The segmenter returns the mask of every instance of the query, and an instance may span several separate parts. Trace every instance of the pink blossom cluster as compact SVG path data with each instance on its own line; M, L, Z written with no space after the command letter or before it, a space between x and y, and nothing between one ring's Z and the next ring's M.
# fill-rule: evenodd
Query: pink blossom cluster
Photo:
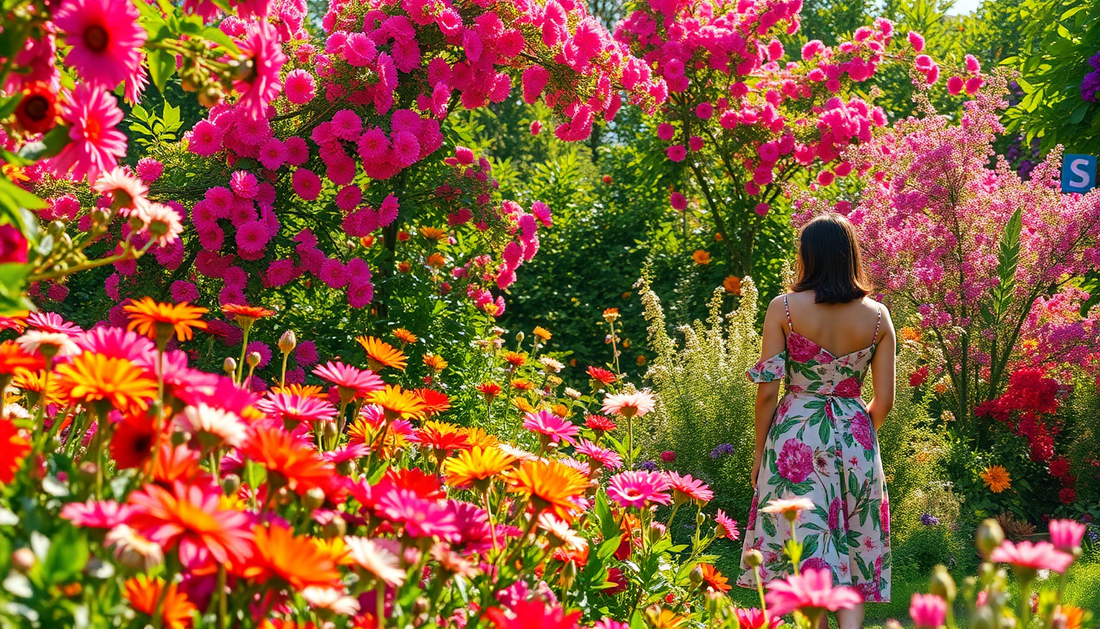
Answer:
M654 0L636 9L618 26L616 38L630 45L633 52L655 66L676 97L662 107L656 135L665 142L668 160L682 163L693 153L706 150L717 152L724 175L743 187L744 202L762 216L768 214L770 197L760 197L791 175L792 169L835 162L847 145L871 140L872 130L887 123L884 111L858 98L845 98L844 87L869 80L883 61L895 31L888 20L877 19L872 27L859 27L851 40L832 48L815 39L804 46L799 60L783 62L786 52L779 38L799 30L800 0L666 2ZM836 177L850 174L851 165L844 163L818 173L818 185L829 185ZM683 194L677 191L669 199L675 209L683 211L687 204Z

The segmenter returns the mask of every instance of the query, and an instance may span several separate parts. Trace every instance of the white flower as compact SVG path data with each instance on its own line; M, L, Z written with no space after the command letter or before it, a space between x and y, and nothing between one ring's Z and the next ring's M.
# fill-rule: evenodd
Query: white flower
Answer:
M564 364L548 356L543 356L538 359L539 363L544 367L544 371L558 373L564 368Z
M301 595L311 607L329 610L336 614L349 616L357 613L360 608L358 601L354 598L337 589L312 586L308 586L301 591Z
M355 564L387 585L398 587L404 583L406 576L405 570L401 569L398 555L383 546L386 540L373 540L365 538L348 536L344 539L349 549L349 555Z
M80 354L82 350L69 336L63 333L34 330L30 330L17 339L16 343L27 353L32 354L39 352L47 356L65 357Z
M132 528L125 524L119 524L110 530L105 537L104 542L106 546L114 546L114 555L119 562L128 567L137 570L146 572L164 562L163 548L158 544L144 537Z
M208 441L213 441L219 445L225 445L231 447L237 447L245 440L247 430L244 423L236 414L207 406L204 402L196 406L187 407L181 415L177 416L177 421L181 428L192 433L207 445L211 445Z
M555 538L551 541L559 542L554 545L564 545L568 550L579 551L583 549L587 546L587 541L575 532L569 524L549 513L543 512L538 519L538 524L539 528L546 532L548 537Z
M166 246L178 239L183 229L178 213L170 207L159 203L148 203L139 209L138 214L145 224L143 231L147 231L159 246Z

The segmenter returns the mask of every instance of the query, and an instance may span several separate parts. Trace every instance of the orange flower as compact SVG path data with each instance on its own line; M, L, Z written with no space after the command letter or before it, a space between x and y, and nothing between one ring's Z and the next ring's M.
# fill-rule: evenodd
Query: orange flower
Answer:
M349 438L349 444L363 444L373 447L380 440L379 433L382 427L374 424L365 417L359 416L351 425L348 430ZM389 459L397 449L404 447L407 443L406 434L395 429L395 425L391 422L387 430L380 452L382 458Z
M449 397L443 393L433 389L423 388L414 390L414 392L425 405L424 413L431 416L445 412L451 408Z
M360 336L355 339L365 350L369 368L377 374L385 367L390 367L404 371L407 365L407 359L404 353L381 340L374 337Z
M550 340L552 336L551 332L544 328L540 326L536 326L532 332L534 336L545 342Z
M341 578L331 553L320 549L312 538L304 536L298 537L288 528L273 523L269 529L257 524L253 529L255 544L255 553L243 570L244 576L258 583L277 577L297 591L313 586L322 587L335 587Z
M424 364L431 370L435 372L440 372L445 369L448 365L447 361L440 356L433 354L425 354L422 359Z
M333 464L321 458L318 452L305 443L296 440L285 430L272 427L254 427L241 450L245 457L268 469L268 484L273 490L281 485L301 495L313 488L328 489L335 472Z
M537 460L524 462L507 474L510 492L523 495L529 500L532 507L539 512L549 511L566 522L573 522L578 508L575 499L583 495L588 487L588 480L575 469L556 461Z
M406 261L402 261L398 263L397 268L398 272L405 273L410 272L412 267L410 263Z
M418 231L421 236L429 240L440 242L447 238L447 232L439 228L428 226L421 226Z
M426 420L420 428L416 430L414 440L424 446L432 449L435 457L441 459L449 455L452 451L469 449L471 445L461 428L450 423L431 420Z
M297 395L303 397L313 397L326 398L323 387L316 385L288 384L282 387L272 387L271 392L276 394L283 393L290 395Z
M398 328L393 331L394 336L403 343L410 344L415 343L419 340L416 335L404 328Z
M43 369L46 363L42 356L29 354L13 341L9 340L0 343L0 376L14 374L18 371L37 371Z
M742 294L741 287L741 278L736 276L731 275L726 277L723 281L723 287L725 291L730 294L739 296Z
M535 411L535 408L523 397L518 396L513 399L513 404L516 408L522 412L526 413Z
M45 377L46 371L39 371L33 372L25 370L19 370L15 375L13 382L14 385L25 392L37 393L40 397L44 391L44 388L48 386L48 391L45 391L45 402L48 404L59 404L65 401L64 395L56 378L48 380L48 385Z
M428 266L436 269L441 268L446 264L446 260L443 254L439 252L434 252L428 257L427 262Z
M491 447L496 447L499 443L498 438L487 433L483 428L477 427L465 427L461 429L466 435L468 440L472 446Z
M692 256L695 263L699 265L706 265L710 263L711 257L709 253L704 250L699 249L694 252Z
M602 318L607 322L611 323L619 319L620 313L618 308L606 308L603 312Z
M994 465L985 469L980 475L985 485L994 493L1000 493L1011 488L1011 478L1010 474L1006 468L1000 465Z
M74 401L96 405L101 403L110 405L121 411L145 411L157 394L157 384L144 370L128 360L86 352L75 357L71 363L58 366L59 383L66 396Z
M262 307L258 307L239 304L227 304L222 307L222 312L225 314L235 318L236 322L242 327L248 327L256 320L274 315L275 312Z
M914 327L906 326L901 329L901 335L903 340L908 341L919 342L921 339L921 333L919 329Z
M209 311L205 308L191 305L186 301L178 304L158 303L147 296L138 301L132 301L123 308L129 315L128 330L135 330L139 333L160 342L166 342L174 333L178 341L182 342L193 338L192 328L203 330L207 328L207 323L201 320L201 316Z
M702 563L698 565L702 572L702 582L705 587L718 592L724 593L729 591L731 587L728 583L728 578L722 575L712 564Z
M502 354L503 360L511 365L511 367L516 368L523 366L526 362L526 356L522 353L511 351L507 351Z
M521 378L516 378L511 381L510 384L513 388L522 391L526 391L531 390L535 387L531 382Z
M10 484L21 467L24 459L31 449L31 445L14 423L6 419L0 419L0 484Z
M368 403L372 403L382 407L387 418L391 421L395 419L416 419L422 417L427 410L423 400L412 391L404 390L398 385L386 385L385 389L368 393L366 399Z
M485 491L493 478L513 466L517 462L516 458L495 447L487 448L479 446L459 453L455 458L447 460L444 469L447 481L452 487L461 488L473 487L481 491Z
M153 579L144 574L128 580L124 583L124 597L130 602L132 609L152 618L159 604L160 618L157 624L168 629L184 629L191 626L191 619L197 608L184 593L178 591L177 583L170 583L165 590L165 581L160 577Z

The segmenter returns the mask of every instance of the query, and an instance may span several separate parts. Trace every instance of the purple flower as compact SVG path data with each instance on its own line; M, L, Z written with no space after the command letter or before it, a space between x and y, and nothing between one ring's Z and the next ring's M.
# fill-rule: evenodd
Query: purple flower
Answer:
M657 470L657 466L655 462L651 461L646 461L640 464L641 469L652 472Z
M724 443L719 445L711 451L710 456L715 459L719 458L720 456L727 455L731 455L734 453L734 449L732 445L728 443Z
M809 446L796 439L790 439L783 444L777 460L777 467L780 475L795 484L803 483L813 470L813 452Z
M925 526L934 526L939 524L938 518L929 513L923 513L921 517L921 524Z

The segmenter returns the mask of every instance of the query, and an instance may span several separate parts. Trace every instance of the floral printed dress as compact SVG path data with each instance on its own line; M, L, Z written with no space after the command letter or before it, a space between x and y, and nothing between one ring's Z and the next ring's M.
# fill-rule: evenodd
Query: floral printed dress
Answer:
M797 523L798 536L803 545L801 569L830 567L835 583L856 587L868 602L889 602L891 586L889 520L889 503L877 438L860 393L878 339L878 323L870 347L838 357L794 331L787 309L789 332L786 350L746 371L752 381L762 383L785 379L787 392L779 404L767 440L744 542L744 550L757 549L763 554L762 577L765 581L791 573L791 565L781 546L790 534L783 515L759 512L758 508L778 498L806 497L816 506L802 513ZM741 586L755 587L752 571L742 560Z

